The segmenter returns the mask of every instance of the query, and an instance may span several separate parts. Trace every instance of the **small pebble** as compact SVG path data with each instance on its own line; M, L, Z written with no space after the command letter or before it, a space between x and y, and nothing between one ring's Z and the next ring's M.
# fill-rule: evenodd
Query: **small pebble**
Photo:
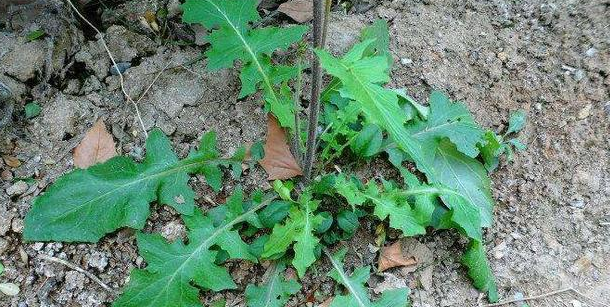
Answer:
M18 182L9 187L6 191L9 196L13 196L20 195L26 192L28 188L28 184L23 181L18 181Z
M581 307L583 306L581 302L576 300L573 300L569 303L571 303L573 307Z
M539 111L542 110L542 104L540 103L536 103L535 105L535 109Z
M408 58L401 58L401 60L400 60L402 65L409 65L413 63L412 59Z
M592 47L588 49L585 53L586 56L591 57L595 56L597 54L598 50L596 48Z
M572 201L570 204L570 206L577 208L579 208L579 209L584 207L585 205L584 201L582 200L575 200L577 201Z
M604 106L604 110L606 114L606 115L610 117L610 101L606 102Z
M575 81L580 81L585 78L586 74L582 69L577 69L579 70L576 70L573 77Z
M508 55L504 52L500 52L497 54L498 60L499 58L502 62L506 62L508 58Z
M116 65L111 65L110 69L110 73L113 75L118 75L124 73L127 69L131 67L131 63L129 62L120 62L115 66Z
M24 224L23 219L19 218L14 218L11 223L11 230L15 233L21 233L23 232Z
M0 178L4 179L3 180L8 182L12 180L13 179L13 175L12 172L8 170L5 170L0 173Z
M590 116L591 110L593 105L589 104L588 105L581 109L578 114L577 117L579 120L582 120Z
M106 267L108 264L108 259L104 254L100 252L96 251L92 252L88 260L88 263L89 267L95 268L99 270L99 271L103 271Z

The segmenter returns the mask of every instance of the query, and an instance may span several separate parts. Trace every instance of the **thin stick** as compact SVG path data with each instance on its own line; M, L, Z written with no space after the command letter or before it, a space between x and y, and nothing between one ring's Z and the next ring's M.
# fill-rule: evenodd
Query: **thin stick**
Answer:
M168 62L161 71L157 74L153 80L146 89L140 96L136 102L136 104L140 102L142 99L148 92L151 89L158 79L169 66L171 62Z
M596 301L581 293L573 288L566 288L546 293L539 295L517 299L510 300L498 303L483 305L483 307L493 307L506 305L508 304L522 302L535 300L548 297L567 292L572 292L600 306L609 307L609 306L603 303Z
M88 25L99 35L103 46L106 51L118 74L119 74L121 90L126 98L134 107L138 119L145 136L148 138L148 134L144 124L138 107L136 102L130 97L125 88L124 77L117 64L103 37L103 34L90 22L82 15L74 5L71 0L66 0L74 12Z
M69 268L79 272L85 275L92 280L100 285L101 287L115 295L117 294L114 289L113 289L107 285L97 277L91 273L65 260L51 256L43 254L38 254L38 258L43 260L56 263L61 264Z
M306 152L303 165L304 171L304 176L303 178L305 183L309 182L311 179L313 163L315 162L317 128L319 111L319 104L322 81L322 74L320 60L314 56L312 68L312 77L311 100L309 106L308 139L307 137ZM314 47L318 49L324 49L323 36L323 27L327 25L324 21L325 17L324 15L323 0L313 0L313 12L314 16L313 27L313 33Z

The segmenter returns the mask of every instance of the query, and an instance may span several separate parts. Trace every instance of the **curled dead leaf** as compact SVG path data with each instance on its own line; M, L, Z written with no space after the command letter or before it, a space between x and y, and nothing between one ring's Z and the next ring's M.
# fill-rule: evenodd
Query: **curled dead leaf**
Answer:
M299 23L304 23L309 21L313 19L313 1L309 0L293 0L283 3L278 7L278 11L285 14L294 20Z
M73 156L75 166L82 168L86 168L98 163L104 162L116 155L115 143L111 134L106 129L104 122L100 118L86 134L81 142L74 151Z
M405 257L402 252L401 241L398 241L393 244L382 248L378 263L378 271L381 272L391 268L405 266L411 266L417 264L417 260L413 257Z
M278 124L277 119L270 114L268 117L268 124L267 139L264 148L265 155L263 159L259 161L262 167L264 168L268 175L268 180L283 180L292 178L302 174L302 171L298 163L292 154L288 145L286 134L283 128Z

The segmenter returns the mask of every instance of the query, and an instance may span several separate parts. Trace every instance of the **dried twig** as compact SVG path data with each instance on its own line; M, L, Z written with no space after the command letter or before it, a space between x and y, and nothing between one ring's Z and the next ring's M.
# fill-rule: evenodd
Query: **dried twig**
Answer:
M130 97L125 88L125 82L124 77L117 64L103 37L103 34L89 21L82 15L74 5L71 0L66 0L74 12L88 25L100 36L100 40L109 57L115 68L119 76L121 89L123 93L126 98L134 107L138 119L145 136L148 137L148 133L147 132L144 124L138 107L136 102Z
M56 263L61 264L69 268L79 272L85 275L92 280L98 284L103 288L111 293L111 294L116 295L116 291L107 285L97 277L91 273L83 269L72 263L62 259L47 255L43 254L38 254L38 258L43 260Z
M507 305L513 303L515 303L535 300L552 296L567 292L572 292L583 298L588 300L599 306L606 307L610 307L606 304L596 301L583 294L575 289L570 287L571 288L567 288L546 293L534 296L517 299L510 300L502 302L491 304L483 305L483 307L493 307Z

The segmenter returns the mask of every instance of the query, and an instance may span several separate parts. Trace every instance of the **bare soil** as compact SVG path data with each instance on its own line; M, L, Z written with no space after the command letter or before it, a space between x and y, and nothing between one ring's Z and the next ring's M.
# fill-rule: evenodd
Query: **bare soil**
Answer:
M509 112L521 108L529 114L526 129L519 136L528 148L493 174L493 193L497 202L494 226L487 230L488 253L502 299L525 297L572 287L587 297L567 292L528 302L529 306L601 306L610 304L610 3L606 0L393 0L370 5L358 4L352 12L333 12L329 43L334 53L344 52L356 39L361 28L379 17L390 21L391 48L395 61L391 86L405 88L422 103L433 89L438 89L467 104L481 125L499 131L506 129ZM65 259L89 271L118 292L127 282L130 269L146 266L138 255L133 230L121 230L94 244L35 243L22 241L23 219L34 197L61 175L73 168L71 152L94 122L102 117L117 141L121 154L142 158L144 138L132 106L124 101L117 76L109 74L110 62L95 33L81 24L60 0L43 1L16 1L17 6L1 4L0 17L0 82L11 88L15 101L0 101L0 123L7 117L11 123L0 127L0 166L0 261L7 268L0 281L19 284L21 291L16 297L0 296L0 306L110 306L114 296L80 272L39 259L40 253ZM234 70L207 73L204 60L191 63L205 47L175 44L182 39L193 39L191 30L180 24L176 1L112 1L107 8L95 1L82 1L86 15L102 28L110 49L119 62L131 63L125 73L128 92L134 99L142 95L158 74L159 78L139 103L145 128L159 127L170 136L179 155L184 157L205 131L217 130L221 150L228 155L242 144L264 139L266 117L257 97L237 101L240 80ZM442 231L415 239L404 239L404 249L421 260L418 268L393 269L370 280L371 291L409 285L414 306L477 306L486 300L473 288L458 260L465 243L457 233ZM241 289L201 295L206 304L223 296L233 306L244 306L242 291L248 283L260 281L266 266L234 261L227 264ZM325 275L329 264L324 260L303 282L303 289L289 304L302 307L313 294L317 305L334 294L334 285ZM347 268L376 263L376 252L372 247L376 222L366 220L353 240L342 244L351 250ZM185 230L177 214L168 208L156 206L145 231L160 231L168 239L183 238ZM141 23L137 17L168 7L170 40L163 39ZM196 178L193 182L201 207L212 206L205 198L221 202L237 182L229 183L218 196ZM240 183L250 190L266 184L264 172L258 167L249 170ZM359 165L362 172L375 176L393 174L390 166L382 161ZM24 104L33 101L41 105L43 113L32 119L24 118ZM48 35L30 43L24 36L39 28ZM283 16L271 15L271 22L289 23ZM11 165L10 157L18 158L20 166Z

